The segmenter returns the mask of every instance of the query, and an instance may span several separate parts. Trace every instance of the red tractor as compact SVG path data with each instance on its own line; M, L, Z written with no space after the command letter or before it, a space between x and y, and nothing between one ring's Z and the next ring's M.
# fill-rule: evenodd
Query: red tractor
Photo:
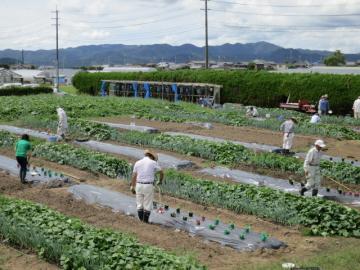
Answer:
M280 108L299 111L312 114L316 112L316 106L312 104L311 104L306 100L299 100L298 103L291 103L289 102L290 96L291 95L289 95L286 103L280 103Z

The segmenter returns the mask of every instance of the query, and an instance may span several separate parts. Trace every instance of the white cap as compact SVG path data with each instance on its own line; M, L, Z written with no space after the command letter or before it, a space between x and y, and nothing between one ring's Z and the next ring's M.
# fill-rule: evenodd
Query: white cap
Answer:
M326 146L323 140L316 140L315 143L315 145L321 147L321 148L325 148Z

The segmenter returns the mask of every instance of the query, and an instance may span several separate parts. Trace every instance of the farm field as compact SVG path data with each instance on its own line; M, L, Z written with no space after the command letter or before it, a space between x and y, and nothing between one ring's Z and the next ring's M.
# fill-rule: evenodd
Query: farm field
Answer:
M355 247L360 245L360 214L357 207L350 208L340 203L310 198L305 198L268 188L242 184L200 173L201 169L221 166L268 176L279 177L286 181L290 178L299 181L303 180L301 160L259 152L229 143L214 143L158 134L144 134L115 129L99 124L93 124L92 120L115 123L143 125L157 128L162 132L170 131L183 132L245 142L252 142L280 146L282 135L271 128L256 127L242 119L239 112L212 111L192 105L116 98L99 98L83 96L67 97L40 96L36 97L7 97L1 99L0 118L2 123L42 131L54 131L56 127L56 105L62 105L70 117L70 132L67 143L47 143L39 139L32 140L35 146L33 166L44 167L72 176L76 184L85 183L131 196L128 182L131 166L137 159L124 153L114 153L86 148L73 142L77 138L84 138L116 146L131 147L139 149L151 148L159 153L192 162L192 167L177 170L167 169L165 173L167 180L163 187L163 202L171 207L184 209L213 220L219 219L242 229L250 225L252 230L266 233L288 245L278 250L260 249L250 252L239 251L213 242L207 243L200 236L192 237L185 232L159 226L141 223L135 218L77 200L71 195L66 187L48 189L31 185L21 185L17 179L4 171L0 172L0 193L10 200L4 199L10 208L17 206L22 216L22 207L38 209L33 203L40 203L49 217L60 215L60 220L73 218L81 220L81 226L91 226L91 230L102 237L103 229L110 229L112 241L119 241L118 233L136 237L138 242L131 242L128 249L143 250L143 245L149 246L149 261L155 270L159 266L151 256L159 256L174 269L231 269L281 269L281 263L290 261L303 266L317 266L323 269L351 269L359 263L360 253ZM296 150L306 151L316 138L323 137L329 146L327 154L352 159L359 159L360 147L357 133L350 131L355 124L346 122L339 130L339 124L329 124L329 129L336 132L326 132L327 125L316 134L306 134L296 135ZM346 184L356 191L360 190L359 168L349 164L324 161L322 165L329 175ZM61 266L67 270L84 263L86 256L71 257L59 259L45 254L45 258L52 263L50 270ZM17 137L13 134L0 131L0 155L14 158L13 145ZM195 122L211 122L214 128L206 129L185 122L189 120ZM136 262L126 267L135 269L145 262ZM110 252L104 246L101 251L96 249L87 252ZM5 220L15 218L8 209L7 216ZM33 254L41 252L35 247L29 247ZM62 245L68 240L53 238ZM74 248L84 249L86 245L80 244ZM121 254L111 249L115 258ZM327 180L324 184L337 188ZM34 269L48 269L37 265ZM28 200L24 204L16 199ZM12 237L15 246L17 239ZM315 129L308 133L317 133ZM89 265L84 269L93 269Z

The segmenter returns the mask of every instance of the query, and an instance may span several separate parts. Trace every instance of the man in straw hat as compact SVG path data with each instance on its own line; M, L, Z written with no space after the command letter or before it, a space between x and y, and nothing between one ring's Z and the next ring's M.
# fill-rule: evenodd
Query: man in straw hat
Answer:
M360 95L354 102L353 106L354 116L355 119L360 119Z
M320 164L321 157L322 155L322 151L326 146L323 140L316 140L314 146L308 152L305 159L304 166L305 176L307 180L305 187L303 187L300 191L300 195L304 196L304 193L310 189L312 189L312 196L317 196L321 181Z
M160 174L160 184L162 183L164 176L163 172L157 162L159 156L154 152L150 150L145 150L144 154L144 158L136 162L133 169L132 181L130 189L134 193L136 193L136 200L138 215L139 219L144 222L148 223L153 204L154 190L154 184L156 172Z
M291 148L292 148L294 136L295 123L297 123L297 121L294 117L290 117L290 118L281 124L280 129L283 133L283 147L284 154L288 154L289 153Z

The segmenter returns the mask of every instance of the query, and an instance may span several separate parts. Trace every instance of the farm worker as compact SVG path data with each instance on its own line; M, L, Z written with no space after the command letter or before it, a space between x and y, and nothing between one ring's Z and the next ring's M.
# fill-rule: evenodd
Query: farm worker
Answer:
M57 108L58 122L57 135L63 138L64 140L68 127L67 116L65 111L61 108Z
M315 113L311 118L310 123L315 124L319 123L321 120L321 119L318 113Z
M327 115L330 109L329 106L328 95L323 95L320 100L319 102L318 109L319 115Z
M304 169L305 175L307 182L305 186L300 191L300 195L304 196L304 193L310 189L312 189L312 196L317 196L321 181L320 166L320 162L322 154L322 151L326 146L323 140L316 140L314 147L311 148L308 152L305 159L304 164Z
M294 136L295 123L297 123L297 120L293 117L290 118L281 124L280 129L283 133L283 146L284 152L285 154L289 153L291 148L292 148Z
M31 155L31 146L28 134L22 134L21 139L17 141L15 148L16 154L16 159L18 163L18 166L20 166L20 180L22 184L26 183L25 177L26 178L27 169Z
M246 115L248 117L258 117L258 115L259 115L257 110L256 107L252 106L251 106L247 108Z
M360 95L355 101L353 105L354 117L356 119L360 119Z
M160 180L159 184L161 184L163 180L164 176L163 172L157 162L158 158L157 154L149 150L145 150L144 154L145 157L135 163L133 170L132 180L130 190L134 193L136 193L136 200L138 215L139 219L144 222L148 223L153 204L154 190L154 184L156 172L160 174Z

